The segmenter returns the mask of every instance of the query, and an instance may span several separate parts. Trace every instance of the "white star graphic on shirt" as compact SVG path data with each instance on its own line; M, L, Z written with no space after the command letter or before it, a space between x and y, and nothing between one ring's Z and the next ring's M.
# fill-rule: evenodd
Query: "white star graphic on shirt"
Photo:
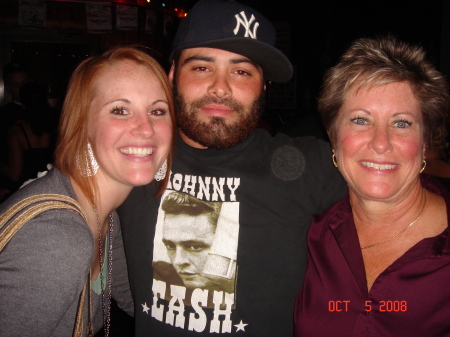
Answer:
M143 312L146 312L148 315L148 310L151 309L147 306L146 302L143 304L141 304L143 308Z
M236 332L240 331L241 330L245 332L245 326L249 325L248 324L244 324L242 321L242 319L239 324L233 325L237 328Z

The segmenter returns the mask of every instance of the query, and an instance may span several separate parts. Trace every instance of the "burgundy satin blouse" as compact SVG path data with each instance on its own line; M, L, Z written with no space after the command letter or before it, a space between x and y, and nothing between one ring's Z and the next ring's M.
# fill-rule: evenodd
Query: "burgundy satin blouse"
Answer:
M449 227L438 236L420 241L379 275L368 294L363 260L349 202L349 195L327 211L315 217L308 233L308 266L303 286L297 297L294 317L295 325L295 336L300 337L360 337L364 336L379 337L433 337L450 336L450 250ZM449 214L449 200L445 191L433 178L427 175L421 175L423 187L446 197L447 214Z

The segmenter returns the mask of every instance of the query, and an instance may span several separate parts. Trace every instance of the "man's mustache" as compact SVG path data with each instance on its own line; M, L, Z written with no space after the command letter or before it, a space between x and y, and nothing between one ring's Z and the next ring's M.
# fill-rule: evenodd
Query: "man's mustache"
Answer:
M220 98L208 96L196 100L191 103L192 108L200 108L206 105L210 104L214 104L223 105L234 111L238 112L243 111L243 106L241 103L234 99L230 97L231 98Z

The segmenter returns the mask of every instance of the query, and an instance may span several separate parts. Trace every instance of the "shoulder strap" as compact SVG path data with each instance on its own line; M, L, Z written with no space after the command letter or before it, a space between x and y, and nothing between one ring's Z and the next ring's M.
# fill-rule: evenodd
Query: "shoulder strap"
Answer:
M86 222L86 218L79 203L74 199L70 197L58 194L41 194L26 198L17 203L0 216L0 229L15 216L16 216L9 224L6 228L0 235L0 252L16 232L27 222L43 212L53 209L67 209L72 210L80 214ZM27 209L18 215L17 214L26 208ZM31 205L31 207L27 208L27 207Z
M86 295L86 291L88 294L88 298L89 302L88 307L88 321L86 335L84 336L90 337L94 337L94 329L92 321L92 300L91 277L91 271L90 269L88 276L87 280L86 280L80 297L74 329L73 333L73 337L83 337L83 312Z
M0 235L0 253L17 231L27 222L43 212L54 209L66 209L74 211L81 215L86 222L87 221L79 203L74 199L65 195L55 194L40 194L23 199L13 206L0 216L0 229L10 221L10 223L6 226L4 231ZM86 293L88 291L89 301L88 326L88 336L93 336L92 313L91 286L91 277L90 271L83 288L80 298L78 306L74 329L73 336L78 337L83 336L83 312ZM24 211L20 213L23 209Z

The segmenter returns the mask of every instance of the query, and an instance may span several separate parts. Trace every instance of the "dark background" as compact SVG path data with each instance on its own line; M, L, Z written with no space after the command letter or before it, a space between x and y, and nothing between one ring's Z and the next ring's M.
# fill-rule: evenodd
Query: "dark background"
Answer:
M450 0L331 0L297 1L278 0L274 1L242 0L241 2L257 9L270 19L277 29L278 35L277 45L292 61L295 71L293 80L286 85L268 84L268 102L265 119L276 128L281 124L315 113L315 101L324 71L334 64L350 42L359 37L368 37L389 33L409 42L421 44L426 50L431 61L446 75L450 75ZM15 60L26 61L34 70L36 80L48 86L53 96L61 101L64 95L67 81L74 67L87 56L98 53L115 44L140 43L151 47L165 68L169 68L168 57L174 32L179 22L178 18L174 17L173 32L167 36L162 33L163 18L162 1L166 3L166 14L175 7L189 10L196 0L152 0L148 6L144 0L117 0L121 3L140 4L140 21L145 20L145 5L159 11L159 30L154 34L145 33L141 23L137 31L121 31L114 29L109 33L95 34L86 32L84 0L47 0L47 27L42 29L26 29L17 25L17 9L19 0L0 0L0 60L2 64ZM0 104L10 100L0 81ZM96 0L105 3L115 3L105 0Z
M408 42L421 44L427 51L430 61L448 77L450 76L450 0L318 0L311 1L263 0L242 0L241 2L257 9L273 22L279 34L278 46L291 60L295 69L294 78L285 85L268 84L268 107L264 116L265 120L273 130L291 126L298 134L313 133L310 122L316 119L315 102L324 71L336 63L339 56L355 38L372 37L376 35L392 34ZM0 61L2 65L11 61L22 61L33 67L35 80L47 86L56 102L63 99L68 78L76 65L85 58L116 44L141 43L151 47L165 68L169 67L168 59L173 33L166 36L162 34L162 20L160 15L158 30L155 34L146 34L141 23L137 31L113 31L100 34L86 32L85 22L84 1L47 0L47 24L46 28L24 28L17 25L18 6L19 0L0 0ZM114 310L112 320L111 336L132 336L131 319L124 319ZM166 1L170 8L178 7L188 10L196 2L192 0ZM145 19L145 8L142 0L117 0L121 3L140 4L140 21ZM10 97L4 90L3 82L0 78L0 105L9 101ZM161 15L168 12L161 9L161 0L152 0L151 4ZM179 20L174 18L174 31ZM96 1L110 3L106 0Z
M319 60L324 54L334 60L353 39L360 37L391 33L396 35L400 38L412 42L422 44L429 52L431 57L439 64L440 60L441 47L445 43L448 47L450 35L449 26L450 13L449 9L450 1L446 0L333 0L298 1L279 0L275 1L244 0L240 1L257 9L274 22L288 22L290 33L290 53L291 60L302 68L306 67L305 62L313 62ZM182 5L189 8L197 1L189 0L177 0Z

